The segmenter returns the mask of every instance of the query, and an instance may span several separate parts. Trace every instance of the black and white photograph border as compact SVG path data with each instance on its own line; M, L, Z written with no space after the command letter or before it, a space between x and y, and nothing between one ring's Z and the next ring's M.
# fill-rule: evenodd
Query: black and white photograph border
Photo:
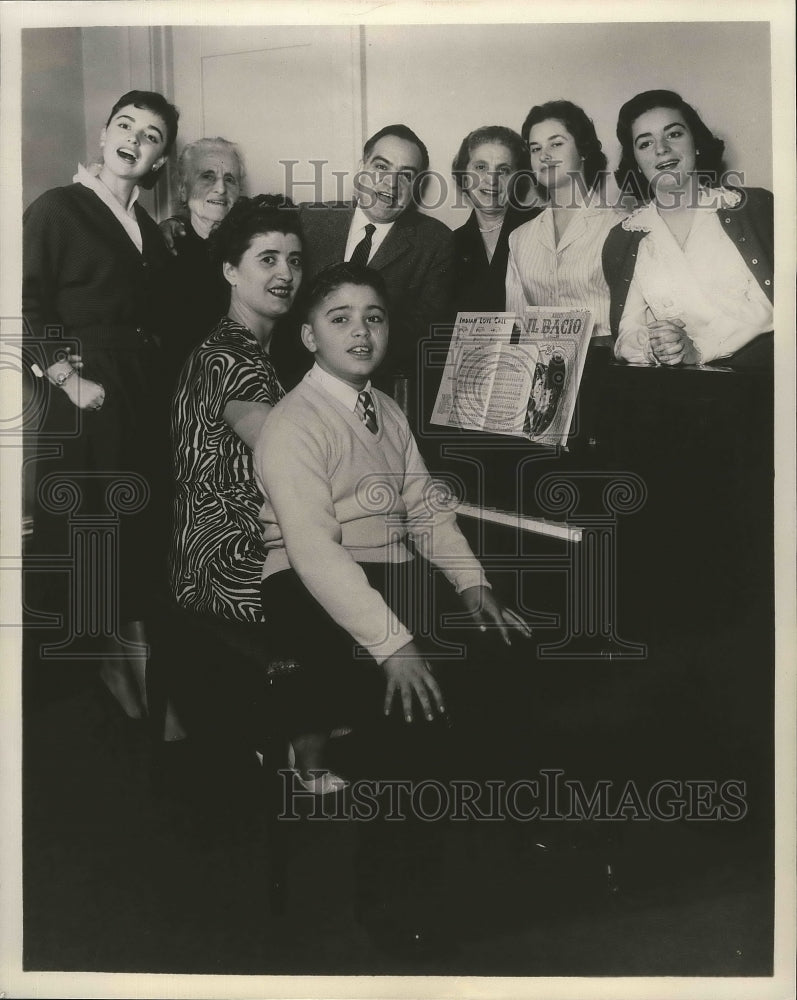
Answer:
M795 995L795 794L797 601L795 600L795 12L790 0L766 0L753 6L736 0L706 0L704 3L622 0L609 4L563 0L558 5L540 1L489 2L489 0L317 0L303 5L290 0L234 0L220 5L179 0L147 0L147 2L3 2L0 4L0 997L410 997L685 998L785 1000ZM366 136L392 121L420 122L417 130L429 145L431 173L450 186L451 138L483 124L482 117L518 128L532 103L571 96L591 114L612 170L620 151L613 132L620 103L639 89L671 86L693 101L724 140L731 169L751 171L744 180L755 187L769 188L775 194L775 503L774 503L774 704L761 706L759 685L750 685L750 712L770 712L775 773L771 802L750 802L751 809L774 809L774 855L751 853L757 872L739 872L731 862L722 867L735 842L730 832L718 848L718 873L711 890L718 892L718 905L696 916L693 950L701 947L701 940L718 941L722 935L703 933L700 921L718 920L724 898L734 898L733 879L737 877L758 900L746 915L742 902L728 919L728 940L722 942L728 956L737 951L739 972L734 972L732 958L686 953L678 906L664 909L648 926L660 936L662 954L678 942L685 951L667 967L667 962L629 962L622 975L597 969L593 975L574 962L569 968L566 955L594 948L603 905L616 927L631 927L644 909L638 886L652 885L659 902L665 897L663 882L687 878L701 851L686 839L683 862L687 875L676 875L674 856L664 858L657 878L618 885L618 900L596 904L592 897L585 903L591 915L574 922L566 910L583 900L563 883L558 911L551 914L548 928L526 935L526 923L509 919L484 972L455 954L444 962L414 965L388 960L364 969L340 962L334 952L335 907L333 898L326 906L314 929L329 939L318 938L309 944L316 951L306 970L297 966L295 955L301 954L296 941L288 943L293 957L288 976L278 962L264 964L248 941L256 942L259 917L270 920L265 900L260 913L252 912L250 926L241 931L241 919L228 920L246 876L253 846L231 843L223 872L203 869L203 852L186 839L186 858L194 851L196 880L206 882L210 897L196 904L206 921L219 920L216 937L207 932L207 946L241 956L240 968L210 956L206 962L171 966L167 958L131 973L128 960L135 937L138 933L144 952L160 953L151 940L152 928L180 924L187 916L170 893L171 871L156 857L145 873L145 908L133 901L144 925L137 929L123 916L131 901L125 894L107 891L118 874L120 851L99 854L90 875L69 870L69 854L40 828L53 820L53 804L42 803L23 783L34 761L50 754L52 791L56 792L58 766L68 768L80 759L69 751L70 734L87 746L81 726L103 726L96 705L90 718L56 721L57 740L45 730L57 718L60 703L69 704L69 698L38 701L33 723L23 712L31 698L23 678L23 624L26 610L23 592L22 549L27 513L24 484L22 358L22 211L46 189L70 182L77 156L84 162L98 151L93 149L93 129L106 111L107 98L135 86L162 92L180 108L178 151L186 141L217 133L241 140L248 175L248 192L284 191L297 202L352 197L345 177L341 189L341 171L355 169ZM199 39L204 28L217 27L217 39L241 29L344 29L352 41L339 60L343 77L329 82L347 94L347 112L331 129L329 121L322 123L336 147L318 187L316 173L303 175L305 187L294 191L284 189L299 177L303 157L313 162L306 131L296 146L294 167L286 166L277 143L242 131L256 101L269 101L262 88L247 90L245 73L257 71L255 45L240 50L220 42L214 53L242 56L234 83L241 88L238 103L229 101L230 88L221 99L206 91L210 81L224 77L203 58ZM41 114L50 127L53 109L45 107L47 95L30 91L24 32L51 32L56 45L58 29L82 29L83 113L78 134L65 153L61 143L68 129L56 122L51 136L38 136L33 143L37 122L26 117L26 108ZM400 75L414 73L408 40L438 38L441 31L454 32L469 53L478 51L469 34L479 29L491 46L483 52L484 62L470 74L441 71L441 118L464 99L463 86L466 81L476 90L473 121L467 115L434 127L428 107L401 105ZM542 757L525 785L502 790L500 801L489 803L497 818L508 818L522 831L527 815L518 814L538 806L543 813L552 809L551 781L572 792L577 785L576 798L582 804L594 788L594 771L578 772L578 756ZM682 753L673 774L657 773L652 778L675 783L683 799L699 810L707 795L714 795L732 819L740 804L747 808L744 790L727 784L738 776L727 772L708 774L698 770L704 762L721 760L721 753L701 755L690 774ZM149 794L150 764L119 728L96 733L91 744L107 757L100 763L108 784L129 782L131 800ZM591 89L584 53L590 33L610 48L613 31L638 40L636 55L647 62L623 75L614 67L612 72L619 82L609 84L598 74ZM69 811L85 808L92 790L80 787L80 775L65 773L56 804L63 810L63 838L80 838L82 820ZM669 826L661 815L643 817L644 808L659 800L650 782L629 794L622 781L607 791L620 816L621 802L641 813L638 817L659 830ZM143 192L142 203L157 222L171 215L176 208L176 169L173 155L157 192ZM102 924L120 923L119 948L107 948L96 964L84 958L93 954L90 943L83 941L76 961L69 943ZM579 873L592 870L593 848L581 852L571 844L568 831L551 850L556 877L570 866ZM548 906L558 891L542 878L539 899L534 898L535 879L518 874L517 889L529 894L511 904L518 910ZM687 30L693 26L705 51L706 65L690 67L690 74L678 88L673 81L672 65L682 67L691 50ZM745 941L745 930L764 954L771 940L771 974L746 965L733 934ZM733 50L732 31L744 32L748 25L755 59L742 65L721 63L722 54ZM441 198L439 205L420 207L454 229L468 218L463 203ZM586 695L568 707L576 713L561 720L560 750L590 713ZM164 834L156 823L177 823L182 803L161 803L168 816L135 823L136 836ZM746 688L744 676L728 679L728 691L717 700L717 712L728 708L741 712ZM373 88L374 59L369 60L365 48L369 28L385 52L384 79ZM560 609L565 588L556 584L557 598L534 605L542 635ZM540 45L527 69L518 59L519 39L539 25ZM729 642L718 645L701 691L710 693L723 681L721 657ZM512 948L528 948L531 941L551 948L554 958L524 964ZM344 824L329 823L325 861L336 847L351 852ZM759 919L761 898L774 900L772 919L766 930L747 928L746 919ZM55 892L63 934L55 920L47 919L47 891L41 886L48 881L61 888ZM539 865L535 847L549 852L549 845L521 843L516 854L533 868ZM310 871L296 873L297 890L311 897L314 875ZM342 875L320 878L323 892L333 895L343 882ZM558 661L554 651L546 668L548 694L556 690L554 675ZM638 649L646 635L625 634L617 648ZM517 64L517 88L490 93L496 79L504 88ZM511 873L496 863L496 883L511 884ZM656 832L647 841L645 858L655 864ZM26 880L36 875L36 900L26 899ZM728 750L730 762L748 747L744 738ZM296 106L280 109L279 127L297 113ZM438 54L438 42L420 45L425 59ZM521 448L507 445L507 459L520 463ZM565 59L568 37L578 39L570 64ZM550 969L545 975L518 974L518 968ZM605 704L605 692L594 689L596 712ZM674 703L675 694L661 691L664 711ZM162 909L149 928L147 905ZM235 123L222 125L225 99ZM305 850L315 834L312 823L306 823ZM118 882L133 892L132 880L127 872ZM180 32L186 43L178 50L171 41ZM557 951L557 934L573 937ZM69 910L65 885L72 891L75 909ZM231 941L230 925L247 940ZM768 29L769 63L761 40ZM295 913L287 926L295 933L299 926ZM718 31L715 51L712 49L711 25ZM559 579L541 569L538 580ZM702 967L722 968L722 972L701 974ZM684 668L677 674L676 684L685 685ZM591 843L603 843L590 826ZM116 801L125 795L116 788L110 795ZM280 97L288 97L289 87L281 87ZM223 969L225 974L209 974L208 969ZM774 875L774 894L766 883ZM628 907L618 918L617 904ZM610 822L603 825L613 829L623 824ZM349 852L343 863L354 866ZM507 49L493 43L506 39ZM678 649L678 640L672 640L671 649Z

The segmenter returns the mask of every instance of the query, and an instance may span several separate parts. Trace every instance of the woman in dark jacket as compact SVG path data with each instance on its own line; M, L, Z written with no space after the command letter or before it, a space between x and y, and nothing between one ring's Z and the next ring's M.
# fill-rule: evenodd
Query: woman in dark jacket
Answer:
M516 132L503 126L484 126L470 133L464 138L452 165L452 174L457 185L473 208L468 221L454 232L455 258L454 294L453 303L456 310L504 311L505 306L505 286L509 236L516 228L538 215L542 208L523 204L530 185L530 164L527 146Z
M616 358L637 364L674 365L718 362L739 366L771 364L773 335L773 199L770 191L722 186L721 168L724 143L710 132L694 109L674 92L657 90L638 94L622 107L616 128L623 155L616 176L621 189L633 191L644 203L608 235L603 252L604 269L611 292L611 324Z
M72 185L45 192L24 214L23 308L33 369L45 391L37 473L37 496L32 553L44 561L70 559L69 600L57 602L69 628L73 656L101 660L101 679L129 717L137 718L146 713L145 683L146 649L143 623L155 585L160 547L155 512L161 476L159 446L166 438L158 419L165 416L161 377L162 276L169 256L156 224L137 202L139 187L154 184L177 135L178 111L160 94L133 90L117 100L101 133L102 162L94 171L80 166ZM79 520L95 529L96 551L70 533ZM64 580L64 574L50 573L48 581Z
M169 267L168 282L172 305L169 340L166 346L169 379L175 385L181 369L191 351L201 342L227 312L230 298L229 285L209 253L209 237L214 229L227 215L243 191L245 172L241 152L236 145L220 137L200 139L186 145L180 154L178 162L178 196L186 214L163 221L160 228L174 255Z

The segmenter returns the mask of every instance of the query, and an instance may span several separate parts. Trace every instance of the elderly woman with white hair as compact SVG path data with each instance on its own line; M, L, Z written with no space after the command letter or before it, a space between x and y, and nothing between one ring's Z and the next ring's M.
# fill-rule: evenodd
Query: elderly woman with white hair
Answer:
M216 225L224 219L242 192L245 171L241 152L235 144L220 137L199 139L185 146L178 160L178 195L185 214L168 219L161 226L161 230L174 255L169 277L173 311L167 348L171 382L174 382L187 356L227 312L230 300L229 285L224 279L220 267L213 263L208 251L208 238Z

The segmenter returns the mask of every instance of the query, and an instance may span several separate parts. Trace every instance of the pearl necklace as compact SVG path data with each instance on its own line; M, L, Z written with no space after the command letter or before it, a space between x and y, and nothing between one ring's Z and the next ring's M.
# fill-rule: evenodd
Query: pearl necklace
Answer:
M479 232L483 234L489 233L494 231L500 228L503 224L503 220L494 226L484 229L479 226Z

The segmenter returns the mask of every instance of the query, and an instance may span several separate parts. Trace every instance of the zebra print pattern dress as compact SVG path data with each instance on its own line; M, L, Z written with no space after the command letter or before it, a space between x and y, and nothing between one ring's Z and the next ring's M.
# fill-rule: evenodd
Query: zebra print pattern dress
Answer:
M175 463L174 545L171 562L171 587L178 603L187 609L237 621L264 622L260 594L260 579L265 556L259 514L263 501L254 477L251 451L222 418L226 404L233 400L275 404L285 394L269 358L249 330L225 317L191 354L181 374L172 408L172 435Z

